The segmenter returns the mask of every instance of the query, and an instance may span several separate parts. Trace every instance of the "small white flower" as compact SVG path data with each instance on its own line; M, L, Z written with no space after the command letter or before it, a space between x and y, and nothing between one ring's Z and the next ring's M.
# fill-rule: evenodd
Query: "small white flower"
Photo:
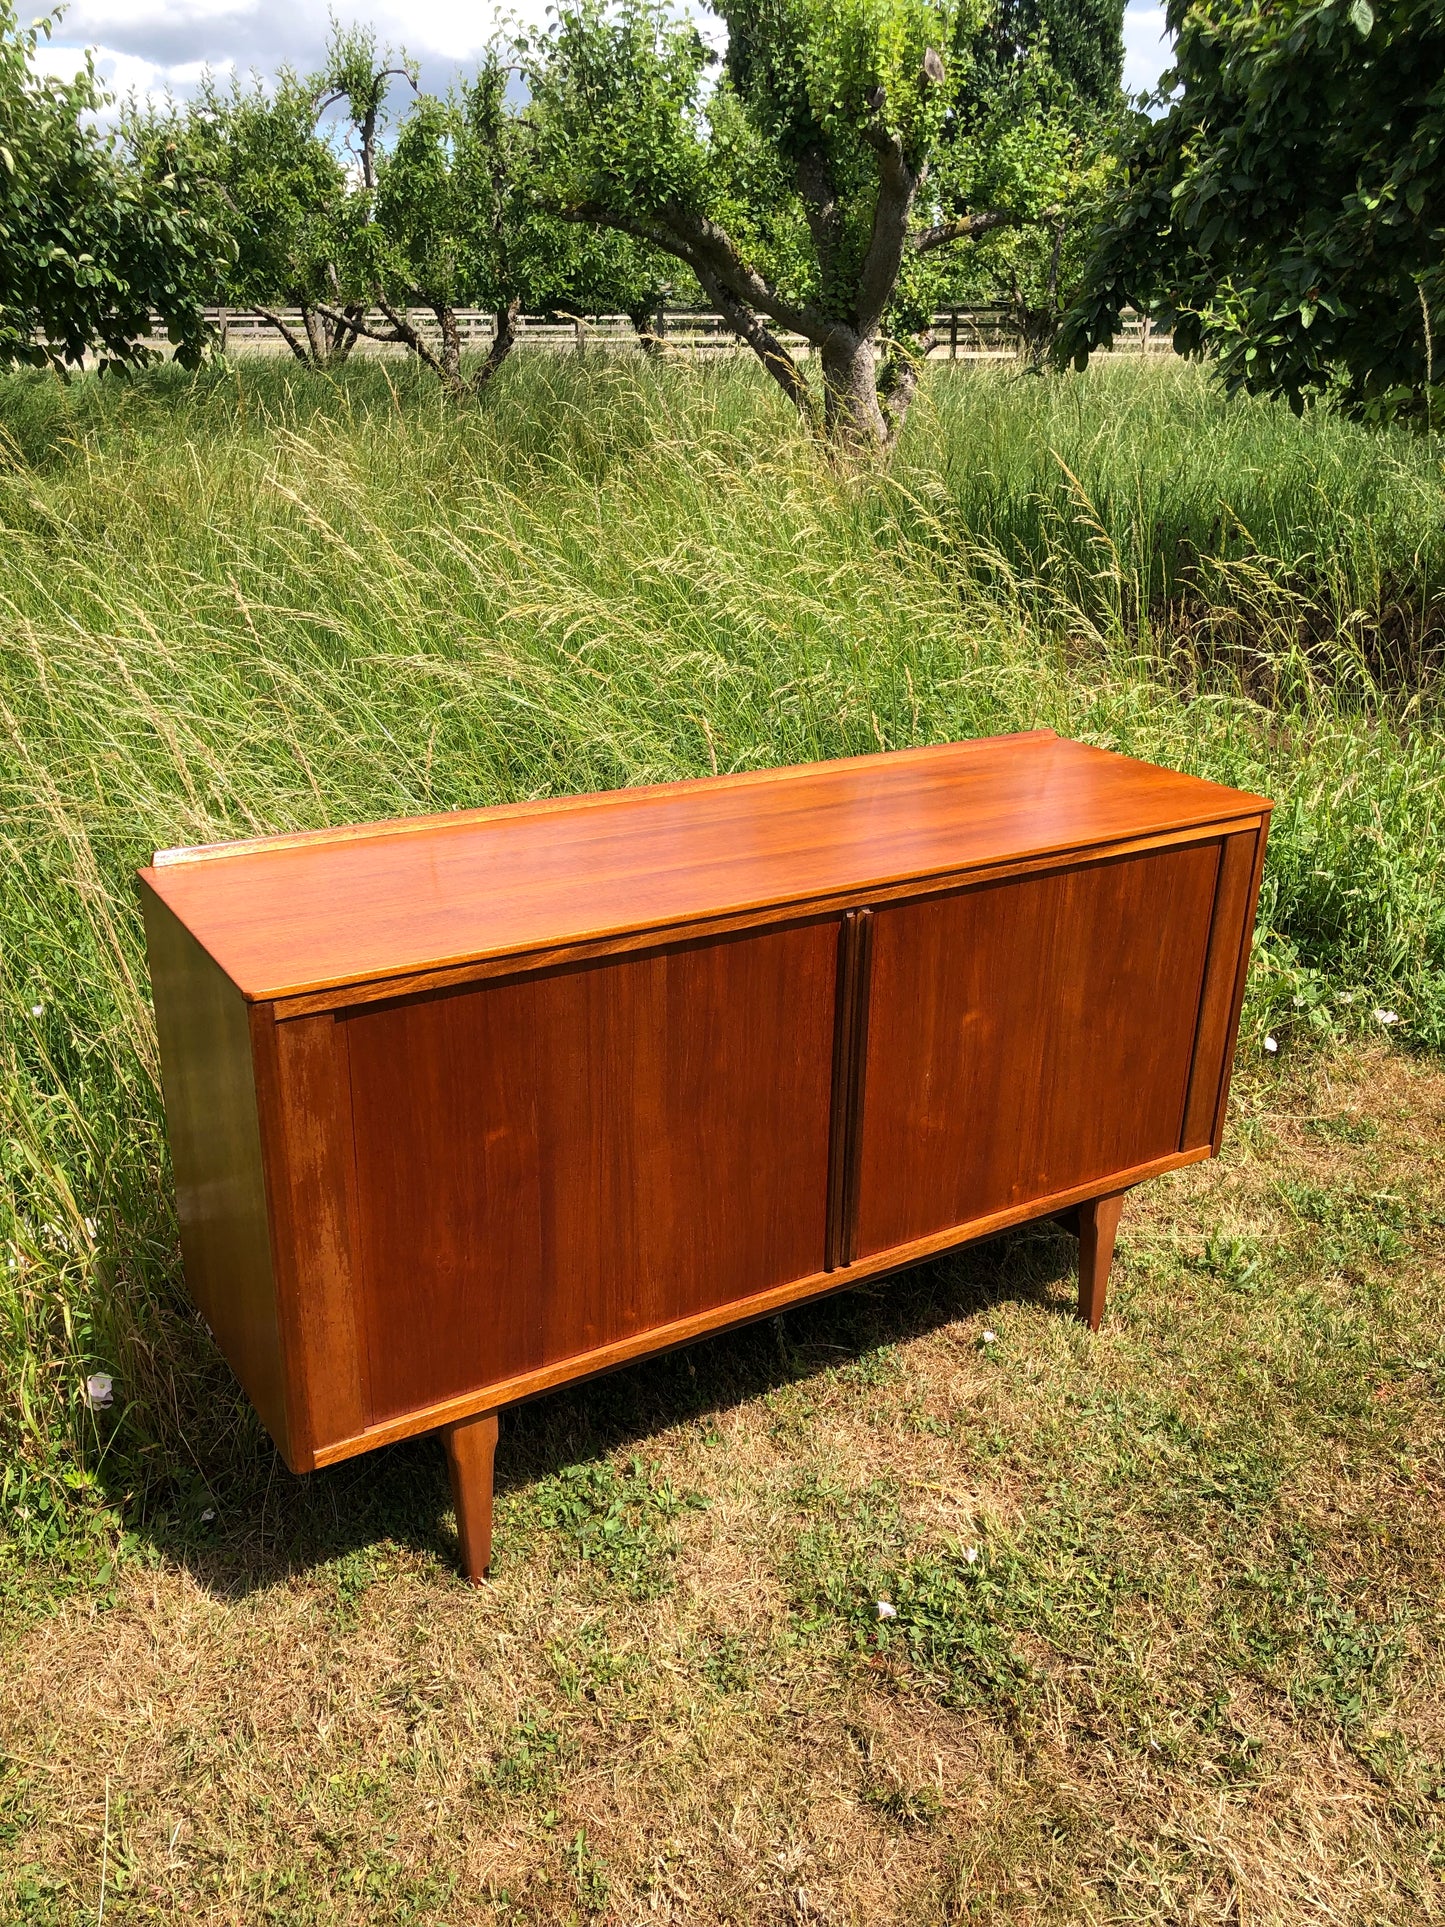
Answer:
M38 1003L31 1006L30 1014L35 1018L40 1018L43 1014L44 1008L43 1004Z
M1376 1008L1373 1013L1375 1020L1382 1025L1390 1026L1398 1023L1398 1016L1395 1011L1381 1008Z
M84 1396L84 1402L91 1411L109 1408L113 1402L113 1380L110 1374L102 1373L91 1374L86 1381Z
M201 1523L209 1523L215 1520L216 1514L215 1507L208 1507L201 1513Z
M997 1342L997 1336L994 1331L986 1329L982 1334L982 1342L987 1345Z
M877 1617L881 1620L895 1619L897 1615L897 1608L887 1600L880 1600L876 1602Z
M965 1562L971 1565L977 1562L979 1554L979 1548L975 1545L965 1548L964 1554Z
M1341 1003L1347 1005L1351 1005L1355 1000L1355 992L1339 992L1337 1000Z
M1270 1035L1264 1039L1263 1047L1265 1052L1272 1054L1278 1051L1278 1041L1274 1036Z

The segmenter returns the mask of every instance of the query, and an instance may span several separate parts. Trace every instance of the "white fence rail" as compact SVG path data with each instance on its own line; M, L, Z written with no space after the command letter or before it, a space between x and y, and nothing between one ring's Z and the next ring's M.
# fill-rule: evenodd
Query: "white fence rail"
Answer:
M944 310L935 316L930 360L1001 361L1017 359L1023 346L1008 311L1000 306ZM517 323L518 349L571 352L593 347L634 350L642 345L637 330L625 315L561 316L522 316ZM695 353L742 352L742 346L717 315L708 312L667 310L651 318L651 332L668 352ZM285 341L276 328L252 310L212 309L206 313L225 353L290 353ZM1170 348L1170 336L1151 331L1147 320L1131 314L1114 348L1118 352L1154 352ZM485 353L495 337L494 318L485 311L459 310L456 316L465 349ZM408 319L429 342L440 338L435 318L429 310L410 310ZM365 354L405 353L404 347L362 337L355 352ZM300 310L278 310L288 326L303 340L306 332ZM810 347L801 337L781 335L789 351L806 356ZM389 326L383 314L373 312L367 320L381 331ZM164 349L164 333L157 325L150 344Z

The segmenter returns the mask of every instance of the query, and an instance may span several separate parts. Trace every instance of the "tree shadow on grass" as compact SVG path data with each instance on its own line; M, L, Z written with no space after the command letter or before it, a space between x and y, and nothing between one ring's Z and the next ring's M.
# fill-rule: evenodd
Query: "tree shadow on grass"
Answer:
M1048 1222L1022 1226L979 1245L853 1287L518 1405L504 1414L496 1461L498 1497L527 1488L569 1466L644 1448L648 1436L686 1421L697 1422L1008 1301L1072 1310L1077 1248L1074 1238ZM202 1520L204 1492L176 1509L158 1508L134 1529L142 1546L186 1568L204 1589L229 1601L389 1542L435 1561L443 1581L455 1580L457 1552L445 1460L436 1439L424 1435L301 1477L291 1474L268 1441L257 1459L255 1481L215 1494L215 1521Z

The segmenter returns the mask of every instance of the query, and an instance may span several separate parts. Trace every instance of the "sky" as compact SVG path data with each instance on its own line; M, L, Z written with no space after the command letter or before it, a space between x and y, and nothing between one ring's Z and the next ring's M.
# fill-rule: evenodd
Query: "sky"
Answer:
M1165 30L1165 10L1163 5L1141 4L1141 0L1129 0L1125 18L1125 53L1124 86L1130 94L1152 91L1170 62L1170 49Z
M308 72L321 64L331 13L371 22L382 41L404 48L421 62L423 85L443 91L459 67L467 66L488 39L501 12L541 16L543 0L525 0L519 9L490 0L432 0L420 10L402 0L374 0L373 4L336 5L333 0L73 0L42 60L50 70L70 72L84 47L97 48L99 70L112 93L189 94L205 69L271 72L284 63ZM1126 51L1125 84L1130 93L1151 89L1167 62L1163 7L1130 0L1125 23Z

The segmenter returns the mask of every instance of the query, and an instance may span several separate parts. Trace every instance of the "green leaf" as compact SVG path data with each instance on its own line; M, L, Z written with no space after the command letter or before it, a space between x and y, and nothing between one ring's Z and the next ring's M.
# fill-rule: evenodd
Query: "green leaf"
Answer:
M1368 37L1375 23L1375 15L1370 0L1353 0L1349 14L1350 20L1362 37Z

